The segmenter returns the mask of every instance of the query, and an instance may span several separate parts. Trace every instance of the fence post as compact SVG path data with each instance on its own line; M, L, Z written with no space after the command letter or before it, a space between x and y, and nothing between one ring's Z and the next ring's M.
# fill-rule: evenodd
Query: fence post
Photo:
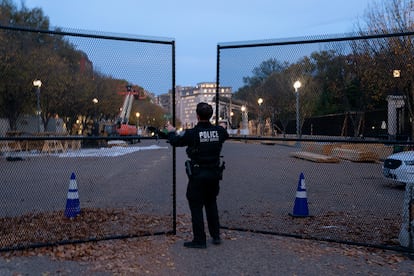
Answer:
M414 250L414 240L413 242L414 234L414 217L413 219L414 213L414 193L413 195L414 187L414 182L406 183L406 187L404 197L403 206L402 223L400 232L399 237L399 241L402 246L407 247Z

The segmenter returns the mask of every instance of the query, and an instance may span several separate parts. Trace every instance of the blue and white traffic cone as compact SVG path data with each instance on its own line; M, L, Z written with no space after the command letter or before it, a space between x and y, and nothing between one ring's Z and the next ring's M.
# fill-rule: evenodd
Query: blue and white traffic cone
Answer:
M301 173L300 176L297 189L295 202L293 210L293 213L288 214L294 217L308 217L309 215L308 205L307 198L306 187L305 182L304 175L305 174Z
M76 179L74 172L71 175L67 197L67 199L66 208L64 213L67 218L73 218L80 214L81 209L80 208L80 204L78 191Z

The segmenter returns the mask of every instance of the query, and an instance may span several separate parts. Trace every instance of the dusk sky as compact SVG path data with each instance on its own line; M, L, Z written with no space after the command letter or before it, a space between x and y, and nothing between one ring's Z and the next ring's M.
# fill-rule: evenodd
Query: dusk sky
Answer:
M172 38L176 45L176 84L193 86L200 82L215 82L216 68L217 44L224 42L243 41L267 39L279 39L315 35L343 34L355 31L357 21L363 21L365 11L377 1L373 0L291 0L287 1L265 0L212 0L208 1L180 0L173 1L159 0L144 1L130 0L109 1L105 0L78 0L62 1L40 0L24 0L25 5L29 8L40 7L49 18L52 27L58 27L103 32ZM18 5L20 0L15 0Z

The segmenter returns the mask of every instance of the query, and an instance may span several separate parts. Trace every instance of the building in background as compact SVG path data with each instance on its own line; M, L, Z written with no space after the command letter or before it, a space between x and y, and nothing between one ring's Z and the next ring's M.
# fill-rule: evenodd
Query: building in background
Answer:
M165 93L167 94L162 94L158 96L157 97L157 104L163 108L166 112L165 119L167 121L171 121L172 117L172 104L171 106L172 98L172 94L170 93Z
M197 123L196 108L197 104L201 102L205 102L212 105L214 111L212 120L215 120L216 108L215 100L216 92L216 82L204 82L198 83L195 87L189 86L176 86L176 113L178 118L181 122L183 128L189 128L194 127ZM219 87L219 99L226 98L226 102L230 101L232 93L231 87ZM228 119L230 115L225 113L220 115L221 119ZM222 110L219 108L220 112Z
M177 120L181 122L181 128L192 128L197 124L196 107L198 103L205 102L212 105L214 113L212 119L214 122L216 113L216 82L202 82L194 86L176 86L175 90L176 94L175 98L176 114ZM225 120L229 121L231 116L232 88L230 87L220 87L219 92L219 120ZM169 93L160 95L157 98L157 104L161 106L168 113L170 120L172 117L172 91L169 91Z

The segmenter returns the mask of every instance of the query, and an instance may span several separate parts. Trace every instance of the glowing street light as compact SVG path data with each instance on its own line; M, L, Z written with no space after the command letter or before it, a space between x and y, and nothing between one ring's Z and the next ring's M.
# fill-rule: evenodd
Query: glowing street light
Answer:
M135 115L137 119L137 129L139 126L139 121L140 113L138 112L137 111Z
M242 125L240 130L240 134L243 135L248 135L248 114L247 109L245 105L242 105L241 107Z
M41 80L35 80L34 79L33 84L36 88L37 102L37 109L36 111L38 119L37 132L40 133L41 118L40 101L40 88L42 84Z
M97 98L93 98L92 101L94 105L94 120L97 120L97 103L99 102Z
M263 103L264 102L262 98L258 98L257 102L259 106L259 115L258 113L259 117L258 115L259 123L259 127L258 125L259 129L258 134L261 135L262 135L263 129L262 123L263 119L262 121L262 116L261 107Z
M296 133L298 139L300 136L300 121L299 96L299 88L301 87L301 83L298 79L294 84L293 86L295 90L296 100Z

